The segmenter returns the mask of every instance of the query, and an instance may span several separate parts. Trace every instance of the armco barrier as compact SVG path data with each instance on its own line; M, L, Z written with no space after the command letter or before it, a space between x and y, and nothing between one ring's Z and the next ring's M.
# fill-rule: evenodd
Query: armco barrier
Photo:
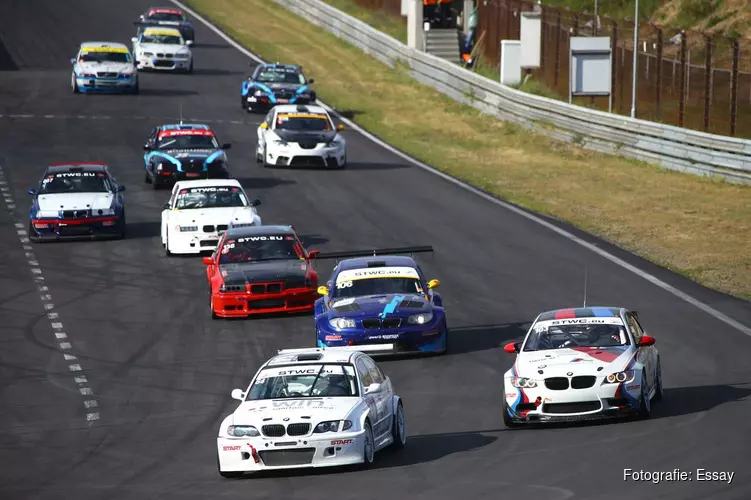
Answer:
M393 38L319 0L273 0L287 9L393 67L399 62L409 67L415 79L458 101L505 120L513 121L525 127L539 131L560 140L576 142L589 149L631 157L667 168L704 176L720 176L731 182L751 184L751 141L715 135L598 111L539 96L532 95L502 85L442 59L410 48Z

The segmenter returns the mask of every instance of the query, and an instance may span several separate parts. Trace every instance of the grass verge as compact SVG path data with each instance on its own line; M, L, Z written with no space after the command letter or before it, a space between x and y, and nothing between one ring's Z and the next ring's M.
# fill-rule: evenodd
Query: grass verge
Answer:
M249 49L266 59L302 63L310 74L317 76L316 86L320 98L340 110L357 110L354 120L363 127L416 158L512 202L568 222L711 287L744 298L751 298L751 256L747 250L751 239L751 188L673 172L626 159L587 151L573 144L560 143L482 114L415 82L401 67L394 70L268 0L186 0L189 5L202 13Z

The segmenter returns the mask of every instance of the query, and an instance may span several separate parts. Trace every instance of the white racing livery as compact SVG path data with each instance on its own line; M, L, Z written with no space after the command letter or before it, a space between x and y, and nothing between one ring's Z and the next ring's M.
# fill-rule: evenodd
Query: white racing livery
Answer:
M376 453L390 445L401 448L406 444L406 429L402 399L394 393L391 381L371 358L362 352L372 349L384 350L384 346L371 346L316 348L282 350L260 368L246 390L234 389L231 397L243 401L233 413L223 420L217 438L218 468L223 477L238 477L244 473L273 469L340 466L358 464L367 467L373 464Z
M648 419L651 414L651 402L661 400L663 395L660 359L653 337L646 335L639 322L637 313L623 308L599 307L583 307L576 309L561 309L540 314L533 323L523 342L507 344L504 349L509 353L517 353L514 365L504 375L505 402L503 419L507 427L514 427L526 423L634 416Z
M185 41L177 28L150 27L143 30L138 36L131 39L133 46L133 53L138 69L143 69L165 71L174 71L193 72L193 55L191 49L192 41Z
M71 88L73 93L104 92L139 93L139 83L137 69L129 51L127 47L120 43L91 41L80 44L76 57L70 59L73 69L71 77Z
M264 164L267 168L274 166L344 168L347 162L347 153L346 140L339 132L345 129L343 125L335 125L327 111L320 106L308 105L277 105L271 109L257 130L257 146L256 153L257 161Z
M209 179L202 180L179 181L175 183L169 201L162 206L161 227L161 239L166 255L179 254L198 254L202 252L215 250L222 233L230 227L258 226L263 223L255 208L261 204L259 200L250 201L238 180Z

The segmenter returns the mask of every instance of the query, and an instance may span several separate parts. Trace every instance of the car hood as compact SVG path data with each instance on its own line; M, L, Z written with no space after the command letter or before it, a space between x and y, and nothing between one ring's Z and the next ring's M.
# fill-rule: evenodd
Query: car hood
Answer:
M382 315L401 317L428 311L432 308L424 295L414 294L387 294L352 298L334 299L331 305L330 316L335 317L371 317Z
M302 421L309 422L314 426L323 421L345 419L360 401L358 397L328 397L321 398L280 399L274 400L246 401L240 404L233 414L233 425L256 425L260 431L260 425L279 424L284 424L288 422Z
M223 264L219 266L223 278L226 285L243 285L246 283L282 281L286 280L301 281L305 279L307 272L307 265L304 261L295 259L279 260L259 261L236 264Z
M296 143L304 142L305 143L327 143L331 141L336 137L337 133L336 131L321 132L306 132L278 129L273 131L280 139L287 142Z
M524 377L547 376L572 376L567 373L578 375L603 375L624 369L633 356L633 350L628 346L617 346L619 347L583 348L569 348L527 352L523 352L518 355L515 365L518 375Z
M170 52L168 53L190 52L190 49L186 45L170 44L142 43L137 45L138 49L149 52Z
M209 224L212 225L227 225L231 222L236 223L247 223L252 222L255 214L254 208L250 207L218 207L214 208L178 210L174 212L175 219L180 226L188 226L195 225L200 226Z
M79 62L78 64L79 72L84 73L114 72L120 73L121 72L131 72L135 69L133 63L109 62Z
M59 194L43 194L38 196L37 203L41 211L51 211L55 212L60 210L107 209L111 207L113 200L113 195L110 193L61 193Z

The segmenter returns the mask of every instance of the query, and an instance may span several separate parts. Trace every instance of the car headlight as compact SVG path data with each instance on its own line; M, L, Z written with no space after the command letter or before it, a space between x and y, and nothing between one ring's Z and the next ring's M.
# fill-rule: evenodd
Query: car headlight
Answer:
M408 317L408 324L417 324L419 325L427 323L432 320L433 316L432 311L427 313L423 313L414 315Z
M261 90L257 90L252 94L257 97L260 96L264 95L264 92Z
M537 382L533 379L522 377L511 377L511 383L514 387L519 388L532 388L537 387Z
M180 233L181 232L194 232L198 231L198 227L196 226L179 226Z
M314 429L314 433L337 432L341 423L343 422L342 431L349 430L352 426L352 422L348 420L340 421L342 420L335 420L333 421L327 421L319 423Z
M227 428L227 434L231 436L238 437L255 437L260 435L259 431L253 426L246 426L240 425L236 426L232 425Z
M191 56L190 55L189 53L177 53L176 55L175 53L175 58L180 59L187 59Z
M289 145L288 142L287 142L283 140L274 140L273 143L279 146L285 147Z
M624 371L612 373L606 376L604 383L619 383L630 382L634 379L635 371L631 370L627 370L629 371Z
M355 322L353 319L345 318L335 318L329 320L329 324L333 327L337 329L355 328Z

